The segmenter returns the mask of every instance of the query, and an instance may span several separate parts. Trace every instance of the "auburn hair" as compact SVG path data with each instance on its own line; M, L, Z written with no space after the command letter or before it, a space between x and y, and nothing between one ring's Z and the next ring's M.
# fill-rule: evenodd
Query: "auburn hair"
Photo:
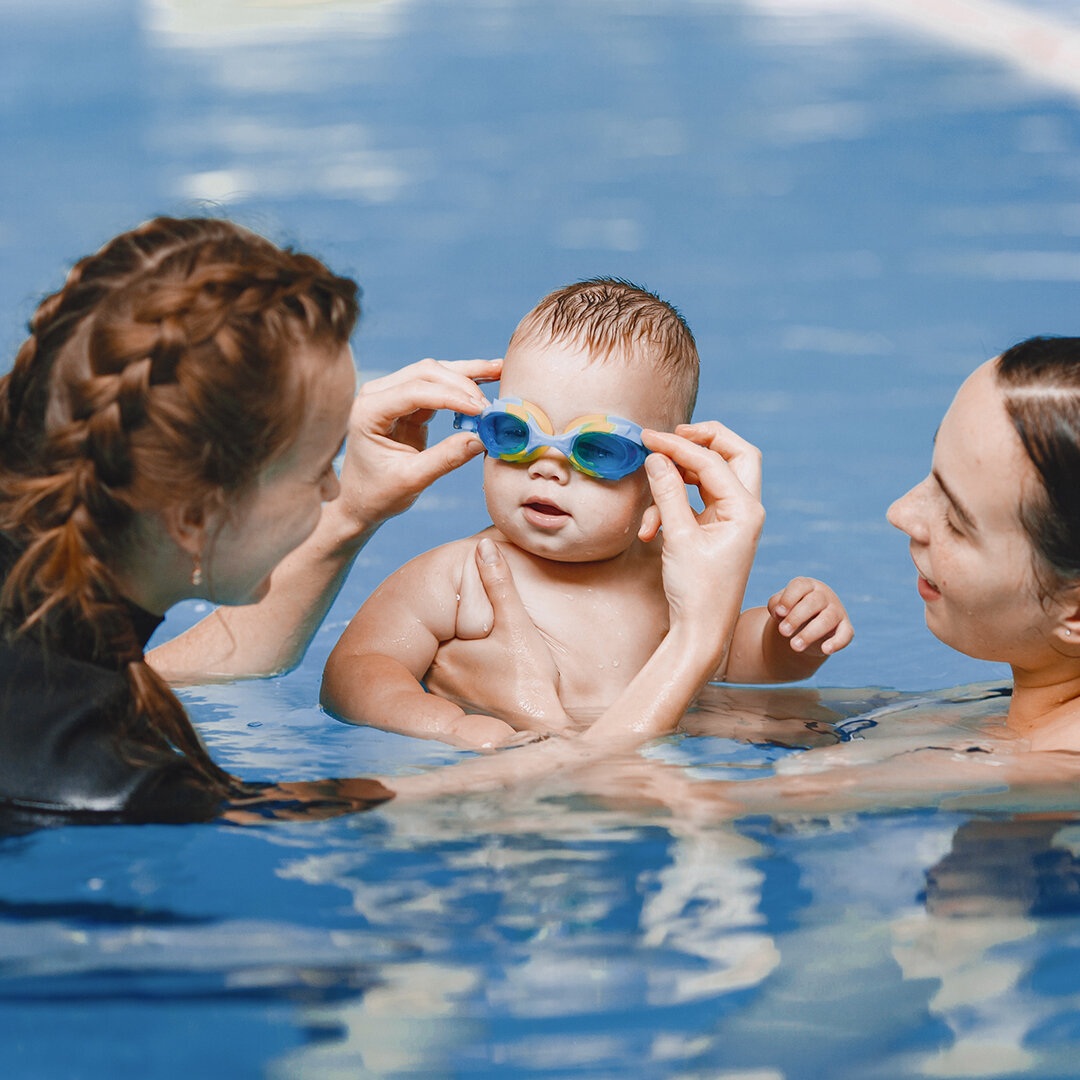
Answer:
M0 595L0 631L6 639L31 638L42 646L126 672L131 692L129 713L117 726L120 739L136 725L158 732L163 744L145 748L152 753L170 747L184 754L205 779L226 791L234 780L212 762L178 699L144 660L130 604L119 592L113 570L128 551L136 517L182 501L196 506L217 493L233 499L294 441L303 423L307 383L338 358L359 316L358 288L352 280L334 275L315 257L282 249L242 227L224 220L158 218L119 236L73 266L62 288L38 305L10 372L0 379L0 531L10 552Z
M545 296L520 322L511 339L510 346L525 340L570 342L586 349L598 360L617 358L629 363L647 362L666 378L660 393L683 420L690 421L697 396L700 362L695 340L687 322L676 308L647 289L619 278L597 277L567 285Z

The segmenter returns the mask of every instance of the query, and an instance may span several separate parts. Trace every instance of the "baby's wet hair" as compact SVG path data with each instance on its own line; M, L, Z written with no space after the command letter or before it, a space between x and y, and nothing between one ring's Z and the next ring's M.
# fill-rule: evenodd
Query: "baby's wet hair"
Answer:
M646 288L620 278L596 277L562 287L547 295L521 320L511 339L510 346L527 340L575 344L587 350L596 360L616 359L626 363L648 361L663 378L662 391L680 420L690 421L698 393L699 357L693 334L679 310Z

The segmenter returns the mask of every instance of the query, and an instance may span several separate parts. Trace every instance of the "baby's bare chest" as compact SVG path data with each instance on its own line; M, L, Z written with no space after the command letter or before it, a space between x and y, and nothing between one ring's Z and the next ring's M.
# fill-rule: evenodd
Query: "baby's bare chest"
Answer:
M548 647L560 673L559 698L568 711L600 709L613 701L654 652L668 629L668 608L661 584L639 577L614 586L561 586L531 581L526 574L516 577L523 604Z

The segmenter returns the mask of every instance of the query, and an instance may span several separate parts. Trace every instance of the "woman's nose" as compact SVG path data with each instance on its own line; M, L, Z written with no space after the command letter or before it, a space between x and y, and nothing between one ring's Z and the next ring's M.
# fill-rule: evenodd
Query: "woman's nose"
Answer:
M886 515L888 522L916 541L924 544L928 542L929 536L926 490L927 481L924 480L891 504Z
M562 485L568 482L571 467L567 458L559 451L549 447L538 457L529 463L529 477L554 480Z

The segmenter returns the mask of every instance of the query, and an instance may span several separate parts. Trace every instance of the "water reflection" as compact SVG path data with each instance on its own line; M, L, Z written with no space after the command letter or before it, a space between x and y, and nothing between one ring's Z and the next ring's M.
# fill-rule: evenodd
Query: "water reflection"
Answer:
M342 33L360 33L386 36L399 30L396 8L404 6L403 0L244 0L141 0L143 23L149 32L166 44L176 47L235 45L257 42L263 44L282 40L293 41Z
M311 1011L303 1022L338 1033L334 1043L319 1042L276 1063L273 1075L282 1077L403 1076L418 1070L450 1075L466 1062L558 1071L577 1067L616 1068L630 1060L692 1063L715 1056L717 1048L706 1033L685 1037L683 1016L725 1008L725 998L761 985L781 960L761 908L761 845L731 828L696 828L588 805L577 799L547 799L505 801L471 800L471 836L463 836L460 813L440 827L436 818L413 807L394 815L393 835L380 862L399 860L403 872L378 883L366 879L360 859L346 851L297 858L282 873L312 885L333 884L347 891L366 922L399 936L407 927L424 951L415 963L380 967L381 986L360 999ZM646 1008L655 1019L645 1026L629 1021Z
M1075 1018L1080 1010L1080 978L1064 957L1075 955L1080 939L1080 860L1077 856L1080 829L1076 815L1020 815L1016 817L977 819L962 824L953 837L950 850L926 872L925 909L893 923L893 953L907 980L932 979L938 985L927 1006L953 1032L950 1044L920 1060L918 1070L925 1076L995 1077L1007 1074L1064 1075L1057 1070L1076 1056ZM1047 953L1044 940L1052 935L1057 955Z

